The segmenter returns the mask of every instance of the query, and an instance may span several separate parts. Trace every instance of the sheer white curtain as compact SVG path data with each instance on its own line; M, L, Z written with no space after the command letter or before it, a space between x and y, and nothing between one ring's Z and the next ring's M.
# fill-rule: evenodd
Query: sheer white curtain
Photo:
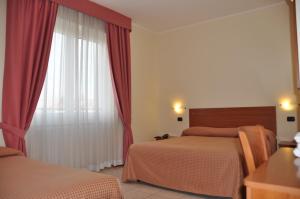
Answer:
M27 143L28 153L31 158L53 163L79 168L87 168L91 170L99 170L114 165L114 166L122 164L122 156L123 134L122 124L119 118L113 94L105 29L104 23L97 19L67 8L62 6L59 9L53 39L47 75L35 114L31 126L27 135Z

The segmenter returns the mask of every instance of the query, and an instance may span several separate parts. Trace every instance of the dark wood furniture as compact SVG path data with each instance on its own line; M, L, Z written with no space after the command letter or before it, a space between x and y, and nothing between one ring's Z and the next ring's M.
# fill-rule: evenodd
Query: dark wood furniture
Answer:
M294 157L292 148L280 148L270 159L259 167L251 174L245 179L245 184L247 188L247 199L300 199L300 168L297 167L294 162L296 158Z
M251 107L229 108L207 108L189 109L189 117L190 127L197 126L220 127L236 127L250 125L261 125L268 129L272 130L276 134L276 106L270 106L266 107Z
M296 148L297 146L297 145L296 141L292 140L293 141L280 141L278 145L280 148L285 147L292 148Z

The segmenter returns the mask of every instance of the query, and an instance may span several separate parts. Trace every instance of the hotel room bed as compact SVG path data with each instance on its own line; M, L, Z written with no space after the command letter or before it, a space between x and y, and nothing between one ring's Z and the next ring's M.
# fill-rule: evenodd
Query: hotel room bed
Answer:
M243 165L241 161L242 151L239 145L238 139L234 138L200 137L202 136L187 136L185 137L172 138L167 140L149 142L140 144L136 144L131 147L127 161L123 171L123 181L141 180L148 183L178 190L200 194L229 197L237 196L239 193L239 189L243 183ZM226 178L226 184L224 180Z
M115 177L91 172L84 170L80 170L45 164L41 162L32 160L26 158L20 153L14 150L0 146L0 198L3 199L77 199L121 199L122 197L121 191L118 180Z
M258 124L267 124L270 119L265 122L259 119L254 124L248 119L244 122L240 123L238 119L233 124L231 120L223 127L235 127L225 129L225 132L219 131L215 132L208 128L203 128L200 133L193 133L195 130L182 134L186 136L172 138L167 140L155 141L131 145L126 163L123 170L122 180L125 182L138 180L160 186L177 190L199 194L225 197L240 198L245 170L243 154L238 136L238 130L239 124L253 125ZM275 134L266 130L266 134L268 142L269 153L273 153L276 147L276 141ZM218 119L216 116L214 126L211 122L210 126L218 127ZM265 108L263 112L270 112ZM271 118L273 123L277 119ZM253 113L250 108L247 112ZM250 119L256 116L251 114ZM195 118L190 116L190 121ZM203 125L200 121L196 123ZM245 116L244 112L240 113Z

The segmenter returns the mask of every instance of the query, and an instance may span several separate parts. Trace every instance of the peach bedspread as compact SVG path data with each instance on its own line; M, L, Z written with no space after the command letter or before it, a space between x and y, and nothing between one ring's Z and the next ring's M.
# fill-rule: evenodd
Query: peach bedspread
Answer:
M79 170L44 164L38 161L30 160L17 153L13 154L11 150L7 151L10 155L5 155L4 148L0 148L0 198L3 199L122 199L119 183L115 177L94 173L84 170Z
M123 170L122 181L131 181L140 180L152 184L168 188L199 194L237 198L241 197L241 189L243 182L243 156L241 147L238 138L213 137L195 136L185 136L183 137L173 138L166 140L135 144L130 147L128 158Z

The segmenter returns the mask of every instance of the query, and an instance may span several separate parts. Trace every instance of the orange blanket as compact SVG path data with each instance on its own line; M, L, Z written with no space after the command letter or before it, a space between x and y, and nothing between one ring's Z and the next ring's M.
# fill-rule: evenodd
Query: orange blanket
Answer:
M123 181L139 180L164 187L193 193L217 196L240 198L240 193L243 182L243 157L241 147L238 138L211 137L193 136L185 136L183 137L173 138L166 140L135 144L130 147L129 154L123 170Z
M79 170L44 164L40 162L27 159L23 156L19 156L16 152L14 157L12 154L12 150L6 150L9 155L5 155L5 151L4 148L0 148L0 199L78 199L122 199L119 183L115 177L104 175L83 170Z

